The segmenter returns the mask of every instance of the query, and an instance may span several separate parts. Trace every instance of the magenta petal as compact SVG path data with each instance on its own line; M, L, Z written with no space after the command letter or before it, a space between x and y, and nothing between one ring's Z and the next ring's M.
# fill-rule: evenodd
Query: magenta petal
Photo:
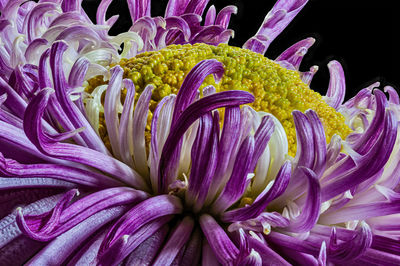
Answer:
M229 238L225 232L215 220L211 216L207 214L203 214L200 218L200 225L205 236L210 246L217 258L219 262L223 264L227 264L232 263L236 259L239 254L239 250Z

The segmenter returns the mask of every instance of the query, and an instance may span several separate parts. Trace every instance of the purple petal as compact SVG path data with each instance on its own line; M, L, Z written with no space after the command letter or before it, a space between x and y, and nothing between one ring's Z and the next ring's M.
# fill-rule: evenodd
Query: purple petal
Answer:
M119 130L119 150L121 155L122 161L129 165L133 167L134 165L132 155L133 151L133 120L132 120L134 109L134 98L136 93L134 83L129 79L123 79L124 85L127 91L120 120L119 127L118 132Z
M345 95L346 87L344 73L343 69L341 65L338 61L333 61L329 62L328 66L330 73L330 78L329 87L326 96L325 101L332 107L336 109L343 103Z
M216 9L214 5L211 5L208 10L204 21L204 26L214 25L214 24L216 17Z
M21 164L16 161L9 159L5 159L0 152L0 173L7 176L17 176L20 178L28 177L47 178L56 179L75 183L80 184L85 186L96 187L117 186L123 184L106 176L95 172L85 170L72 167L54 164L37 164L25 165Z
M166 182L170 170L175 162L170 159L177 149L177 143L179 143L182 136L190 126L193 123L200 117L208 112L218 108L225 107L236 106L254 101L254 98L251 94L243 91L225 91L202 98L191 105L180 115L175 125L171 130L162 152L159 165L159 190L164 191L166 187L165 180Z
M8 177L6 178L0 177L0 190L22 189L29 188L61 188L70 189L77 186L76 184L55 179L49 178L27 177L20 177L16 178Z
M117 65L110 70L111 76L106 92L104 103L104 115L107 131L112 149L114 157L120 159L121 157L119 147L120 147L119 142L119 117L117 105L120 104L120 99L122 84L123 69Z
M147 239L140 244L130 255L125 261L125 265L132 265L138 266L151 264L155 257L157 256L158 252L162 245L168 233L169 229L167 225L166 225L160 229Z
M123 179L124 182L131 183L134 187L138 187L146 189L147 185L143 179L132 169L128 166L113 158L91 149L73 144L65 143L59 143L43 132L41 126L41 119L45 107L49 98L49 90L42 90L37 95L29 104L25 113L24 122L24 127L25 133L31 141L41 152L52 157L61 158L67 160L89 165L110 174L119 179Z
M189 239L194 226L194 220L188 216L186 216L173 231L170 236L166 243L164 244L163 248L158 255L156 259L153 263L155 265L168 265L172 263L179 252L184 246Z
M322 201L325 201L334 197L340 194L373 176L385 165L391 154L395 143L397 132L397 123L392 112L387 110L384 121L384 126L381 134L369 151L362 158L358 163L358 165L351 170L343 173L337 176L329 183L322 188Z
M194 100L198 89L208 75L213 74L215 79L220 80L224 72L223 65L219 61L212 59L208 60L204 60L195 65L187 75L184 80L177 96L174 112L173 118L172 127L174 127L178 119L182 114L182 113Z
M254 146L254 139L252 136L248 136L242 143L237 156L235 160L235 164L230 178L221 193L213 204L212 209L213 213L220 213L224 211L237 201L243 194L245 191L247 183L248 185L247 178L248 174L253 170L250 169L255 147Z
M129 0L127 1L129 10L131 16L132 22L134 22L140 18L146 16L150 16L151 1L149 0Z
M83 198L67 207L65 206L72 198L75 194L76 190L69 191L59 202L51 213L50 212L45 216L23 216L20 211L17 217L17 222L21 230L32 238L41 241L48 241L70 229L101 210L108 209L112 207L136 203L143 200L147 197L147 194L130 188L112 188L97 192ZM39 225L44 222L45 220L46 222L45 226L39 228L37 225Z
M35 265L60 265L83 243L88 239L100 228L111 221L115 219L125 212L127 208L123 206L119 206L108 209L102 210L88 218L58 237L52 241L29 261L30 264Z
M140 261L146 265L147 260L153 261L168 232L168 226L165 224L172 219L173 215L167 215L143 226L132 235L125 235L115 241L113 245L111 246L97 258L99 265L117 265L127 257L131 260L135 259L136 263ZM152 245L147 247L155 250L148 250L146 255L143 254L143 249L142 245ZM160 241L160 243L154 243L154 239ZM141 257L136 257L137 255L141 255Z
M148 171L147 160L146 148L145 137L145 129L147 124L147 120L149 109L149 105L151 98L153 86L149 85L144 90L140 96L136 105L133 120L133 125L134 125L132 138L133 136L133 147L134 145L133 154L134 160L137 171L143 176L148 176L149 170Z
M54 87L57 99L65 113L76 128L84 127L86 129L80 133L82 137L86 142L88 146L93 149L107 154L107 149L104 144L98 136L84 116L76 106L70 99L70 98L67 94L67 83L65 79L62 63L63 61L63 54L67 48L66 42L61 41L53 44L50 53L50 65L52 70Z
M190 0L192 1L188 1L188 3L185 9L184 13L193 13L201 16L203 13L209 1L210 0Z
M264 54L268 47L271 42L279 35L301 10L305 5L309 1L305 0L278 0L270 12L266 16L260 28L256 34L253 38L259 42L258 44L251 39L245 43L243 47ZM260 51L260 45L265 47Z
M252 170L253 172L259 159L262 154L265 150L271 137L273 133L275 128L273 119L269 116L264 116L254 136L255 142L255 149L250 167L251 172Z
M181 213L182 209L181 199L171 195L159 195L146 200L138 204L130 210L122 217L118 221L114 223L113 227L109 230L100 250L100 254L113 244L124 235L129 234L134 234L141 226L158 218L169 215Z
M223 222L231 222L242 221L254 218L260 215L266 208L269 203L274 199L280 196L284 191L288 185L291 174L291 163L288 161L286 161L279 171L275 180L271 188L266 188L264 193L258 197L254 203L247 207L242 208L229 211L224 213L221 218Z
M310 47L315 43L315 39L310 37L300 41L296 43L287 49L274 60L277 62L284 61L290 64L294 69L298 70L302 60L305 55Z
M209 189L207 198L206 202L213 200L216 194L222 183L224 183L224 176L231 160L232 152L239 143L240 131L240 121L241 117L240 108L237 106L233 107L225 108L224 122L219 144L218 149L218 159L217 168L213 178L212 183Z
M290 221L290 225L285 229L292 232L301 233L310 231L317 222L319 217L320 210L321 204L321 192L319 182L317 177L313 171L307 168L301 167L301 168L308 179L308 185L307 198L304 206L302 210L300 215Z
M220 263L225 264L232 263L236 259L239 254L239 251L232 241L229 238L223 229L219 225L211 216L207 214L203 214L200 218L200 225L203 232L212 250Z
M227 29L230 19L231 15L237 13L237 7L235 6L226 6L219 12L217 16L214 24L217 25L221 26L225 29Z
M184 253L180 262L180 265L187 266L193 265L197 265L200 261L201 255L200 251L201 249L201 244L202 240L201 231L197 227L192 234L190 239L187 244Z
M195 204L194 209L198 211L202 207L214 174L217 162L217 155L219 131L219 116L217 112L215 112L214 117L209 113L200 118L198 130L196 138L192 148L192 154L191 159L192 163L190 175L190 180L185 200L190 204Z
M348 261L356 259L364 253L366 249L370 247L372 242L372 233L370 227L366 223L362 222L361 226L355 237L348 241L343 242L339 243L337 241L335 228L333 228L329 244L327 249L328 249L329 258L338 263L344 263Z
M251 236L249 238L248 236L249 246L258 252L261 257L263 262L268 262L270 266L271 265L286 265L286 266L290 265L287 261L278 254L265 243L265 241L263 242L259 239L255 237Z

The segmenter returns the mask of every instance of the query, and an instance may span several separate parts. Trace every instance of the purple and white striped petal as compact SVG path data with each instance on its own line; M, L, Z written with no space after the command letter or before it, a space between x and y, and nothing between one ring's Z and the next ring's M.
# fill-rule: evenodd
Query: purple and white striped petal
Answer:
M316 174L311 170L307 168L301 167L301 169L305 175L308 179L308 183L307 198L304 206L301 211L300 215L299 215L290 221L290 225L285 229L291 232L301 233L310 231L318 221L321 205L321 189Z
M264 54L270 44L286 27L294 18L306 4L309 0L278 0L270 12L266 16L263 23L258 31L255 36L248 40L243 46L243 48L251 50L258 53Z
M341 65L338 61L332 61L328 63L328 66L330 74L330 80L328 90L324 99L329 105L337 110L339 107L343 102L345 97L345 93L346 89L344 73L343 69Z
M164 146L161 156L159 166L159 176L158 174L159 182L159 191L164 191L166 188L169 172L175 167L174 163L176 163L171 157L176 151L181 138L188 128L200 117L208 112L219 108L236 106L254 101L254 96L249 93L242 91L225 91L205 97L195 102L183 111L173 128L172 128Z
M283 62L288 63L293 67L290 67L296 70L299 70L299 67L303 58L308 51L309 48L315 43L315 39L310 37L300 41L291 46L287 49L274 60L277 62L285 61Z
M41 127L41 119L45 107L49 98L49 90L42 90L37 95L29 104L25 113L24 122L24 130L26 135L33 144L43 153L49 156L88 165L96 168L110 174L121 181L132 184L135 187L146 189L147 185L141 176L138 175L133 169L121 162L100 152L82 146L66 143L61 143L44 132Z
M230 222L243 221L254 218L261 214L266 208L269 203L270 202L281 195L284 191L288 185L291 174L291 164L288 160L281 168L278 174L271 187L267 187L264 192L260 194L253 204L249 206L225 212L221 217L222 221L226 222Z
M180 199L174 196L170 195L159 195L146 200L138 204L130 210L124 214L125 215L115 222L108 232L101 246L99 254L102 254L105 250L111 246L119 239L123 236L127 234L134 234L138 230L144 225L149 222L153 221L158 218L165 216L181 213L183 208Z

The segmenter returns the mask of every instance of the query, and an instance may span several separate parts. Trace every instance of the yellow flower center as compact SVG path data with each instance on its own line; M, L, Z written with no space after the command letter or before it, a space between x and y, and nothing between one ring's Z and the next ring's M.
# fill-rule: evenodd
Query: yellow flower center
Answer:
M152 95L151 106L150 110L153 111L158 102L164 97L172 93L176 94L181 86L184 79L191 69L200 61L206 59L215 59L223 63L225 72L221 81L217 85L212 75L206 78L202 86L213 85L217 91L234 90L244 90L252 93L255 97L255 101L249 105L257 111L264 111L272 114L278 118L285 129L289 144L289 154L294 156L296 152L296 136L293 118L291 114L292 110L299 110L303 112L312 108L319 116L324 127L328 143L333 134L337 134L344 138L352 131L344 122L344 117L325 102L320 94L310 89L308 85L303 83L297 71L289 70L258 53L224 44L217 46L202 44L188 45L172 45L158 51L146 52L129 59L122 59L119 64L124 70L124 78L129 78L134 82L138 97L147 85L153 84L155 88ZM102 83L102 76L89 80L88 93ZM106 143L108 142L106 133L104 129L99 131ZM150 131L151 112L147 130ZM103 120L101 127L105 127L104 120ZM125 97L124 91L121 98ZM147 138L151 137L146 133Z

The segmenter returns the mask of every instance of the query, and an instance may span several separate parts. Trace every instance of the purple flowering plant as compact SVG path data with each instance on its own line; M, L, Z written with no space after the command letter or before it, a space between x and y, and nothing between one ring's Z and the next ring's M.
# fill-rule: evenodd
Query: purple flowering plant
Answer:
M377 82L363 89L354 97L344 103L345 87L344 71L338 61L328 63L330 79L326 95L313 94L308 87L318 68L314 66L308 72L301 72L298 67L315 39L307 38L286 49L273 61L262 57L270 44L305 6L308 0L278 0L255 35L239 49L226 45L234 32L228 27L230 18L238 9L234 6L227 6L218 12L214 6L207 7L209 0L169 0L163 17L151 17L149 0L127 0L132 22L130 30L113 37L107 34L119 16L105 17L112 0L99 1L95 24L91 21L78 0L0 1L0 265L292 265L400 265L400 99L395 89L387 86L381 91ZM309 96L284 94L286 81L292 81ZM192 64L189 57L179 61L181 51L200 58ZM266 88L274 81L279 91L274 94ZM266 73L251 74L267 64ZM285 114L283 106L292 106Z

